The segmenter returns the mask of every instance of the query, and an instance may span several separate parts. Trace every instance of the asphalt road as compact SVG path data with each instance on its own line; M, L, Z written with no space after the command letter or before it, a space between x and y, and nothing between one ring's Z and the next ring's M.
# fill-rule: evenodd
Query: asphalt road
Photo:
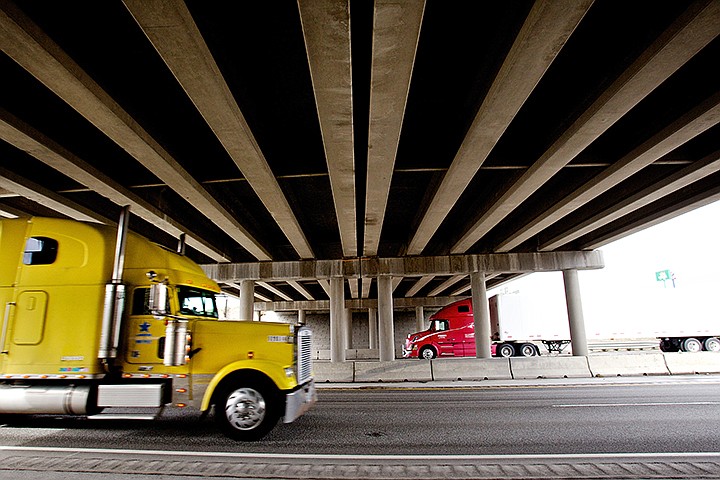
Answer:
M326 462L357 466L384 458L391 462L416 458L418 464L455 458L460 463L475 459L525 463L568 463L568 458L590 464L624 455L634 464L654 462L655 466L698 455L703 471L712 473L720 456L720 377L706 377L645 379L641 383L591 382L529 386L514 385L465 388L337 388L321 390L316 408L292 424L280 425L260 443L237 443L221 436L211 419L200 420L190 415L166 412L156 422L91 420L78 418L34 417L13 421L0 427L0 469L13 468L17 471L39 469L48 480L53 469L69 469L57 456L82 455L98 458L138 458L143 452L162 458L165 451L184 452L166 456L174 460L195 455L221 463L223 458L246 462L265 461L314 464ZM55 467L38 466L46 455L55 455ZM578 476L564 475L568 478L582 478L581 471ZM355 478L345 471L345 478Z

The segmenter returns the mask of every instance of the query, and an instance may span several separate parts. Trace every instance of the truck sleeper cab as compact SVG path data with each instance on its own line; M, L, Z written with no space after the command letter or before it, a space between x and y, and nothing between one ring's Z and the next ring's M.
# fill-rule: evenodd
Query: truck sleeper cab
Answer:
M430 317L430 327L424 331L408 334L403 349L403 358L421 358L429 360L434 358L447 356L470 357L476 356L474 321L471 299L465 299L450 304L444 307ZM533 356L540 355L539 348L535 344L528 341L501 340L498 333L491 339L497 341L491 344L491 356L505 357L518 356ZM494 332L499 332L500 328L497 309L493 310L493 302L491 298L491 324Z
M211 410L224 433L241 441L259 439L273 428L281 416L286 423L295 420L317 401L312 373L312 332L308 329L280 323L218 320L215 296L221 289L193 261L133 234L117 235L113 228L73 221L35 217L30 219L0 220L0 303L3 313L0 329L0 415L21 414L52 414L93 415L107 408L142 407L158 410L165 406L196 409L206 415ZM150 304L152 285L163 285L165 296L162 308L153 310ZM122 252L121 278L117 279L118 252Z

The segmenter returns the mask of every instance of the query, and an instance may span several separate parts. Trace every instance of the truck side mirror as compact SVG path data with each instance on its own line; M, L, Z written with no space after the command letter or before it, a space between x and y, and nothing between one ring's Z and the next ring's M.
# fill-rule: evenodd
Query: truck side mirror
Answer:
M148 301L148 307L151 312L156 315L165 315L169 313L167 309L168 295L168 286L164 283L151 283Z

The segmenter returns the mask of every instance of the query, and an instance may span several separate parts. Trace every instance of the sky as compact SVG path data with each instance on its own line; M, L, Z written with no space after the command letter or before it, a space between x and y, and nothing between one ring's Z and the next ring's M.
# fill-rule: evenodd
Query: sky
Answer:
M716 202L609 244L599 249L604 253L605 269L579 272L583 309L588 338L627 338L650 337L679 330L696 332L698 328L711 330L716 335L720 330L720 228L720 202ZM562 273L536 273L506 284L499 289L489 291L488 295L510 290L542 292L546 301L556 302L558 296L564 301ZM658 272L667 271L676 279L663 282L658 280Z

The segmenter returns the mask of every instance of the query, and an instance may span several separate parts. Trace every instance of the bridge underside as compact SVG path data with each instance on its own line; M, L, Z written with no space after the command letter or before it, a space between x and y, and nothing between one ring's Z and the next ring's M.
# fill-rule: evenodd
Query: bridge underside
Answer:
M401 259L403 270L342 274L345 298L358 300L378 298L378 279L390 275L394 298L454 297L470 292L470 270L413 268L414 259L480 255L573 252L595 249L617 238L720 199L720 89L716 72L720 49L720 2L713 0L607 2L590 0L449 2L440 0L326 0L217 2L171 0L104 2L0 0L1 91L0 125L0 214L60 216L112 224L125 204L133 211L130 228L172 249L184 234L188 256L202 264L247 264L282 271L287 262L318 262L318 275L254 275L234 265L211 270L227 292L239 295L239 280L254 278L256 299L271 302L329 301L330 282L322 262L348 262L349 268L368 269L372 259ZM489 287L525 272L482 267ZM249 276L222 273L235 267Z

